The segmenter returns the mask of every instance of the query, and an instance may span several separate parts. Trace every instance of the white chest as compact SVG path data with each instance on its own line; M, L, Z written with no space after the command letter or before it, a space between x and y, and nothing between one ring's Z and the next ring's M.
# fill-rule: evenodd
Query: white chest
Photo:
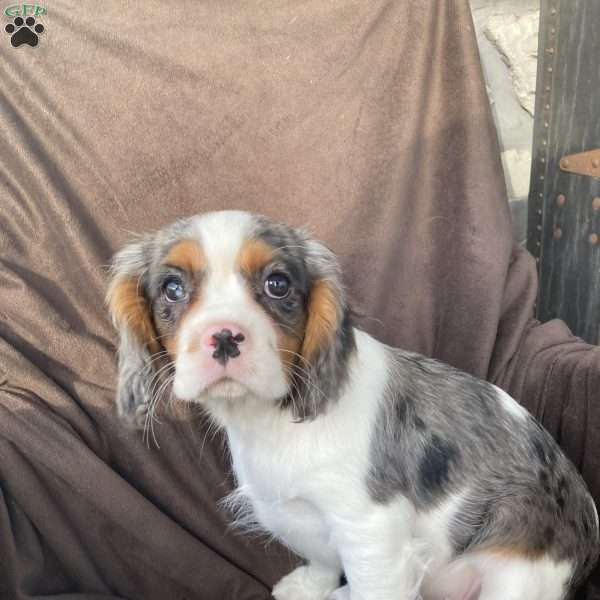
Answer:
M295 446L289 447L251 449L245 444L235 438L230 442L234 468L239 486L236 495L239 502L246 505L245 509L251 511L254 522L259 524L260 528L281 541L296 553L306 558L336 567L341 563L334 542L331 537L331 528L328 518L328 508L335 493L335 483L330 475L330 469L319 460L301 459Z
M345 393L326 413L309 422L296 423L291 421L291 416L280 411L262 415L256 413L240 415L226 425L233 465L239 487L236 496L249 507L259 524L305 558L318 554L319 561L329 563L338 561L332 534L332 523L355 518L369 509L372 503L366 485L369 462L369 445L374 420L385 382L385 362L378 345L359 334L357 359L354 369L360 376L353 378ZM364 361L377 367L365 369L362 364L362 355L375 354Z

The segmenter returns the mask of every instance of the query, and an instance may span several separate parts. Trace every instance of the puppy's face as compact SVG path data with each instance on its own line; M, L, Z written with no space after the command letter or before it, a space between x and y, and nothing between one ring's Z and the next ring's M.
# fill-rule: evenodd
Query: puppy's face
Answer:
M213 406L229 402L241 402L250 397L294 409L296 419L316 416L335 395L345 376L347 358L353 347L353 338L336 258L322 245L307 238L304 233L248 213L224 211L186 219L127 247L116 256L108 298L113 319L121 336L118 402L121 414L132 417L140 405L148 404L159 387L161 356L170 358L163 370L172 374L172 390L177 399Z

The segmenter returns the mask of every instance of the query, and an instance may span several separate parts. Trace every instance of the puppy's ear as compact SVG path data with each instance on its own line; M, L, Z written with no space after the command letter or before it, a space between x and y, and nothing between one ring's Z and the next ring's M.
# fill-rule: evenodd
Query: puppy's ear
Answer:
M113 323L119 333L118 364L117 405L119 415L135 426L143 425L151 397L151 387L154 371L151 358L160 350L148 300L146 296L145 286L150 260L150 240L147 238L127 246L115 256L112 268L112 277L107 291L106 300Z
M328 402L335 401L342 390L348 375L348 360L355 347L352 318L352 312L346 300L346 295L341 279L341 273L337 257L323 244L309 239L305 243L306 259L310 283L307 305L307 316L301 354L304 359L303 365L309 369L311 381L303 391L308 400L302 403L305 413L304 418L312 418L325 410Z

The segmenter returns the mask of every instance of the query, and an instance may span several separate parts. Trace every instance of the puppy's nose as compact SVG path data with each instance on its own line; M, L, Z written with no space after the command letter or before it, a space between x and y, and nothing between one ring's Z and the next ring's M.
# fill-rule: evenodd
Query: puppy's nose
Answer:
M238 357L241 353L240 349L240 345L245 342L247 337L245 333L241 328L231 324L219 325L211 327L205 336L206 344L212 351L212 357L224 366L229 359Z

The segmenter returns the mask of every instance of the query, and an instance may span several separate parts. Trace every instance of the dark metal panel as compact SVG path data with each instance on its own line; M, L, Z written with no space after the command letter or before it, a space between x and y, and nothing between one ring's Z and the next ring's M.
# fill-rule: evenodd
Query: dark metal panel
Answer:
M556 317L564 319L576 334L593 343L600 343L600 201L593 199L600 197L600 179L561 171L558 163L563 156L600 148L600 0L542 0L540 26L532 174L528 211L528 248L538 260L540 287L537 306L538 316L543 321Z

